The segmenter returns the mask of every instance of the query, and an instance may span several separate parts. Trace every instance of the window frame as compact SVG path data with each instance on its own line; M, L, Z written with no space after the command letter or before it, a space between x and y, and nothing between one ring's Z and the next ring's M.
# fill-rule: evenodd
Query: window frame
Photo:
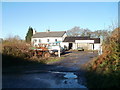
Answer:
M47 42L50 42L49 38L48 40L47 38Z
M41 43L41 39L39 39L39 43Z
M37 41L37 39L32 40L34 41L35 44Z
M56 42L59 40L55 39L55 43Z

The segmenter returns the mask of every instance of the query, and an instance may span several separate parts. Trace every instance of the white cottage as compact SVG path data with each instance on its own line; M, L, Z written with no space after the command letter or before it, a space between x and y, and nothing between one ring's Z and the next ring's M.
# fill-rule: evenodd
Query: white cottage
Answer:
M66 31L49 31L49 30L45 32L36 32L32 37L31 41L33 45L33 46L37 46L42 43L47 44L58 42L60 42L60 44L63 48L64 46L62 43L62 42L67 35L66 36Z

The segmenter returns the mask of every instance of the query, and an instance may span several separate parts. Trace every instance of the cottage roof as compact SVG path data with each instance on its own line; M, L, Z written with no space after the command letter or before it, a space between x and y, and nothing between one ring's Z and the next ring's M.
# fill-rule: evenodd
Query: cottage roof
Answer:
M85 37L65 37L64 41L62 42L75 42L75 40L94 40L94 43L100 43L100 38L91 38L87 36Z
M65 31L49 31L47 32L38 32L31 37L34 38L38 38L51 37L61 37L67 32Z

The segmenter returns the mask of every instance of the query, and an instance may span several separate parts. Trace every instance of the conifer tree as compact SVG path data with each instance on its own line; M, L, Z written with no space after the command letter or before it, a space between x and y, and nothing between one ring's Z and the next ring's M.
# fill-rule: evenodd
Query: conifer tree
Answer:
M31 27L29 27L28 31L25 38L26 42L29 43L31 42L31 38L33 35L33 28Z

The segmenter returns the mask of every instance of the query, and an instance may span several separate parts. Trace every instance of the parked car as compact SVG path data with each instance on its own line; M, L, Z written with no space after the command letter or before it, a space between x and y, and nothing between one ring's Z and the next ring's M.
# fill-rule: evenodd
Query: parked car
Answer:
M82 47L77 47L77 50L80 51L84 51L84 48Z
M61 54L65 52L64 48L58 45L50 45L48 48L49 52L51 53L58 54L58 50L60 49L60 52Z

